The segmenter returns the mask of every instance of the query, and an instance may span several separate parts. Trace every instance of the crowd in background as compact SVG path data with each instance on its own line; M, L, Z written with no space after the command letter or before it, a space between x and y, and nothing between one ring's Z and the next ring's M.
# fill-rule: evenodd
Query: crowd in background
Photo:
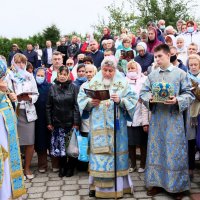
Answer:
M87 171L88 167L86 163L77 164L77 159L67 156L64 139L69 132L73 128L79 129L82 135L87 136L90 131L89 120L82 118L81 117L77 100L78 96L83 89L101 69L102 61L108 58L112 60L117 67L117 69L130 85L135 94L139 96L142 87L147 80L150 74L160 67L154 58L154 52L155 48L162 44L168 44L170 51L170 62L175 68L179 68L191 76L195 77L198 83L200 75L200 32L195 22L191 21L186 22L182 20L177 21L176 27L166 26L167 22L162 19L157 22L159 23L149 22L145 28L139 28L135 35L125 28L121 28L121 35L117 36L112 35L112 30L105 26L102 31L103 35L100 41L95 40L92 34L87 34L85 41L75 35L71 38L64 36L53 47L50 40L46 42L46 48L40 49L39 45L27 44L27 49L23 51L19 48L17 44L13 44L7 61L9 69L12 73L7 77L12 92L19 94L28 88L32 95L23 95L18 98L18 103L12 103L19 119L17 125L21 150L24 155L24 171L25 179L34 179L34 174L30 171L31 162L34 152L37 151L38 161L38 168L39 172L44 173L48 170L47 158L49 153L51 157L53 172L59 172L60 177L66 176L69 177L73 175L75 168ZM135 109L133 119L126 124L128 133L128 147L130 163L129 168L129 174L137 170L141 174L145 171L147 152L148 135L151 112L139 99ZM200 104L197 98L187 112L186 121L188 145L188 162L190 179L194 176L193 171L195 168L195 161L200 159L199 148L200 144L196 143L196 138L200 136L200 119L199 114ZM136 147L140 147L140 165L138 170L136 163ZM123 51L128 52L132 51L133 57L124 57ZM23 74L24 80L17 74ZM5 59L2 55L0 59ZM16 100L14 96L10 98Z

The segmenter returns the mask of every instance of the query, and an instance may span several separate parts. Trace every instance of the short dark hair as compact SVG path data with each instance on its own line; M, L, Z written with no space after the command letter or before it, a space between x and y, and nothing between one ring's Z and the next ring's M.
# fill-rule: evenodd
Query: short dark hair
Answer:
M64 70L67 74L69 74L69 70L68 67L65 66L61 66L58 71L60 75Z
M156 48L155 46L154 53L155 53L162 50L166 53L170 53L170 49L168 45L166 44L162 44L158 45Z
M62 57L62 53L58 51L54 51L52 55L54 56L55 54L56 56L61 55Z
M79 70L80 69L84 67L85 69L85 64L82 63L78 65L77 68L77 73Z
M90 61L92 65L93 64L93 60L91 56L85 56L83 60L83 62L89 61L89 63Z
M32 64L29 62L27 62L26 70L31 69L33 69L34 68Z

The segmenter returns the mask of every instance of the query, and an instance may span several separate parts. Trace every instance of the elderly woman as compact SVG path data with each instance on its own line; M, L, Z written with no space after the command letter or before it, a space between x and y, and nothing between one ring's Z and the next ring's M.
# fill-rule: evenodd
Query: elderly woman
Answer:
M89 180L90 186L90 191L89 196L95 196L98 198L114 198L116 194L117 198L121 198L126 193L131 193L132 183L128 173L129 166L128 161L128 144L127 129L124 125L128 116L133 117L134 110L137 100L135 93L131 90L130 86L124 77L116 68L117 67L114 61L108 57L106 57L101 64L101 69L85 88L95 90L110 90L110 99L104 100L94 99L88 98L84 92L80 92L78 98L79 109L82 114L85 111L89 112L90 122L90 168L90 176ZM114 107L114 101L117 105L117 111L116 121L118 122L116 134L116 146L114 146ZM116 148L117 156L116 155L117 163L117 192L115 194L114 152L114 148Z
M34 151L35 135L35 121L37 118L36 110L34 105L38 98L38 92L36 83L33 75L26 71L27 59L23 54L18 54L14 55L12 63L12 71L8 74L9 88L16 93L18 101L16 112L18 116L18 121L17 125L19 137L20 146L25 146L25 157L24 172L25 176L29 179L35 178L30 169L31 162L33 155Z
M21 162L21 158L18 138L17 129L17 125L16 127L17 121L16 116L13 109L10 101L7 96L8 88L7 83L3 80L6 74L7 68L5 61L0 58L0 199L3 200L13 199L21 197L26 191L24 184L24 177ZM16 101L17 99L16 95L10 92L10 97L12 101Z
M188 135L188 145L189 163L189 172L190 178L193 178L193 171L195 168L195 151L196 137L200 138L200 102L196 97L196 99L190 107L190 119L187 121L189 122L187 127L188 127L187 133ZM199 82L200 80L200 59L199 55L198 55L192 54L194 55L190 55L188 59L189 65L189 71L190 77L193 82Z
M49 91L46 107L47 123L47 128L52 132L51 139L50 155L60 161L59 168L59 176L61 177L65 176L69 177L73 175L76 161L74 158L70 157L67 158L65 146L65 142L67 134L69 134L70 130L74 127L74 128L79 129L80 121L80 116L77 102L78 88L74 85L70 79L70 73L68 67L63 66L58 69L58 76L56 80L54 85L52 85Z
M116 52L115 56L118 61L118 66L120 71L122 71L125 75L127 72L126 64L127 66L127 64L132 58L129 57L125 58L124 57L122 54L122 52L126 52L130 51L128 52L132 51L135 58L136 54L135 51L131 48L132 46L130 37L127 36L123 38L122 43L122 49L118 49Z
M38 117L35 124L35 149L37 153L38 157L38 169L40 173L43 173L47 171L47 150L49 146L49 132L47 128L46 119L46 113L44 112L46 108L46 104L49 90L51 84L47 82L46 69L41 67L42 68L37 68L35 72L35 79L36 81L39 94L38 100L35 104L36 109Z
M151 66L154 61L154 57L153 54L152 54L148 52L147 51L147 47L146 43L142 42L139 42L136 47L137 53L138 51L138 56L136 56L134 60L139 63L142 69L142 71L143 73L147 71L148 67Z

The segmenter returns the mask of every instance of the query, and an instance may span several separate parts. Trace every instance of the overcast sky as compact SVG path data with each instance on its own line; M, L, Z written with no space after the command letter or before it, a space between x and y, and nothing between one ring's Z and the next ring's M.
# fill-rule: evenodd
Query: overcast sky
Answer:
M21 37L25 38L41 31L46 27L54 23L60 29L62 34L65 34L74 31L82 33L85 33L92 30L91 25L98 21L98 15L104 16L103 15L107 16L107 12L105 10L105 6L110 5L113 0L0 0L1 4L0 21L1 25L0 32L0 36L9 37L7 38L16 37ZM115 0L118 2L119 0Z
M0 36L9 38L16 37L20 37L27 38L27 37L42 31L43 29L52 24L56 24L59 29L61 30L61 34L66 34L75 31L83 34L89 31L92 31L91 25L96 23L98 20L98 15L107 17L107 13L104 6L110 5L114 0L0 0L1 9L0 14L0 22L1 26L0 31ZM122 0L115 0L118 4Z

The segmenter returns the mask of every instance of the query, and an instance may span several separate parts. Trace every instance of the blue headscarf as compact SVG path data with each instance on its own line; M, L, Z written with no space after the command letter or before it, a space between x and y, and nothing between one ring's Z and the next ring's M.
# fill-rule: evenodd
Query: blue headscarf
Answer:
M6 62L2 59L0 59L0 79L5 76L6 76L7 70L7 66Z
M36 81L36 78L37 73L39 70L43 70L45 74L45 78L43 83L41 85L48 85L49 83L47 81L47 73L46 68L42 67L37 67L39 68L36 68L34 72L34 77ZM39 84L37 82L37 80L36 82L37 84L38 86Z

